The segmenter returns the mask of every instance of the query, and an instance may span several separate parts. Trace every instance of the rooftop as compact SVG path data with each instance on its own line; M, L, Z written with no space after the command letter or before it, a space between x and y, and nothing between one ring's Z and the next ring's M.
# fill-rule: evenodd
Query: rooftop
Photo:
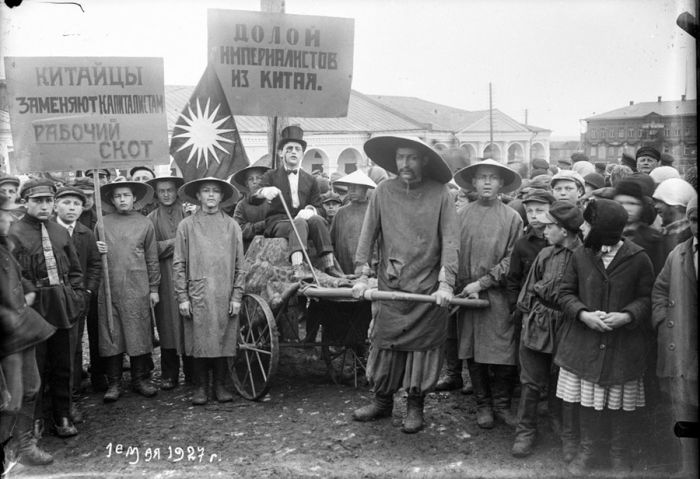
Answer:
M661 101L636 103L631 105L588 117L584 119L585 121L598 120L610 120L625 119L642 118L654 113L663 116L693 116L697 115L697 99L693 100Z

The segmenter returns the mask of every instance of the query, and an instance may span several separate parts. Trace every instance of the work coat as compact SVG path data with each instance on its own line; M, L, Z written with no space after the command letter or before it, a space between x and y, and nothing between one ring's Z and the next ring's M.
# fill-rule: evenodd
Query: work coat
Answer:
M219 211L213 214L205 213L200 209L195 214L184 219L177 228L173 264L173 277L178 303L190 302L192 313L191 318L184 318L184 332L185 354L201 358L229 357L235 355L238 331L238 315L232 317L229 313L229 305L231 301L241 302L243 291L244 278L243 263L244 259L241 229L234 219Z
M105 357L126 353L130 356L137 356L152 352L153 347L152 326L152 315L150 305L150 293L157 293L160 281L160 273L154 227L152 222L135 210L126 214L114 213L104 216L104 234L108 249L107 253L113 317L112 328L108 323L104 283L101 287L98 299L98 317L99 347L100 355Z

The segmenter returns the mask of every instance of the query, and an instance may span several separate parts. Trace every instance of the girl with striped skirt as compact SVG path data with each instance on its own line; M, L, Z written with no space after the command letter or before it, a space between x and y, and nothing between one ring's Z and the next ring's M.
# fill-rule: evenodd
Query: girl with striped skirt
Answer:
M580 475L588 472L597 456L596 446L608 446L610 464L614 472L629 472L631 467L628 450L631 440L630 419L636 409L645 406L643 379L647 349L645 336L649 334L651 309L650 294L654 279L652 263L642 248L621 237L627 218L627 213L621 205L611 200L598 199L588 204L583 216L590 228L582 247L575 251L566 269L560 290L559 303L564 315L560 339L554 361L560 368L556 396L566 402L580 405L580 441L578 453L568 467L571 474Z

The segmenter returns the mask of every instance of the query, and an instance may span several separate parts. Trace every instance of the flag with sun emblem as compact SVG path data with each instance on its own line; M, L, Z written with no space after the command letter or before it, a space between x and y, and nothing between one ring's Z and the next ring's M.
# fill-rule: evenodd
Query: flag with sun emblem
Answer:
M214 177L226 180L235 172L249 165L249 161L239 135L234 119L219 81L213 68L208 65L189 101L185 106L174 127L170 147L170 153L181 171L185 182L204 177Z

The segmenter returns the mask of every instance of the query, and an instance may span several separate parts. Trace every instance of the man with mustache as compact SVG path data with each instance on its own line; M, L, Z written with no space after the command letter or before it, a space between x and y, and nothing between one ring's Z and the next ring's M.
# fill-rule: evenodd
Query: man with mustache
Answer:
M451 171L440 155L418 138L397 136L378 136L367 141L363 148L373 162L398 175L378 185L367 207L355 257L355 273L361 275L353 289L353 295L359 298L368 287L369 266L374 248L379 249L377 272L379 291L401 291L435 296L435 303L417 303L405 301L379 301L369 336L371 344L367 367L367 376L374 396L372 403L353 412L353 419L362 422L392 416L393 395L401 386L408 392L407 411L401 431L414 434L423 428L424 395L434 389L439 377L442 364L442 350L447 334L448 307L452 298L457 261L456 211L446 184L451 178Z
M302 250L307 248L308 237L312 240L323 263L325 273L338 277L344 276L335 265L331 240L329 230L321 200L318 184L314 177L300 168L307 142L303 138L303 130L297 126L289 126L282 131L281 139L278 143L278 152L283 164L276 169L268 171L264 174L258 191L249 197L252 204L261 204L266 200L271 203L266 218L265 236L288 238L290 257L296 279L303 279L308 273L304 270ZM281 194L288 207L301 241L297 237L280 199Z

